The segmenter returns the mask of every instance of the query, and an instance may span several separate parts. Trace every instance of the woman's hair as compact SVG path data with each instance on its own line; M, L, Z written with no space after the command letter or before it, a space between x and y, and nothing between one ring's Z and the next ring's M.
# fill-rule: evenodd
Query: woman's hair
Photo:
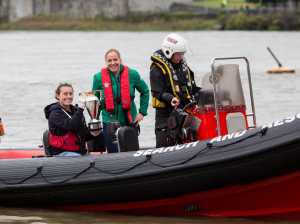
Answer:
M121 55L119 51L116 49L112 48L108 50L105 54L105 60L106 62L107 55L112 52L115 52L120 59L121 59Z
M62 86L63 87L68 87L72 88L73 91L73 86L71 84L67 83L60 83L57 87L55 91L55 99L59 100L58 99L57 95L58 96L60 94Z

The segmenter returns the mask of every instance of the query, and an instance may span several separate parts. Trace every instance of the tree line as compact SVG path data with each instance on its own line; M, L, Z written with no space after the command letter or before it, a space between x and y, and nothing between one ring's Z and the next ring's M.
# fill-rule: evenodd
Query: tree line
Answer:
M292 1L293 2L294 2L297 6L299 2L300 4L300 0L246 0L246 2L253 3L260 3L262 5L270 5L270 4L274 5L281 4L285 4Z

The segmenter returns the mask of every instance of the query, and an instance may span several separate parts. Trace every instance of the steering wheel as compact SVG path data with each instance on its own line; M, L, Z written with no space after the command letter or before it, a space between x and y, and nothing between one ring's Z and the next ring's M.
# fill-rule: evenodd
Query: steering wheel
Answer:
M194 107L197 103L194 101L191 102L184 106L183 111L189 113L189 110L193 108L191 107Z

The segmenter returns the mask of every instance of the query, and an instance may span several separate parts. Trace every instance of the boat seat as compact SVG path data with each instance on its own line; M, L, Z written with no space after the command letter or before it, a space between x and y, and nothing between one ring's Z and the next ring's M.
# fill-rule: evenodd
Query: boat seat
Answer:
M122 152L135 151L139 150L139 143L138 136L139 132L137 128L126 126L122 126L124 127L120 127L117 131L117 137L119 152Z
M47 130L43 132L42 143L43 141L43 147L45 151L46 156L50 156L51 155L50 152L49 137L49 130Z
M216 67L215 72L215 84L216 96L218 104L223 106L232 105L245 105L245 99L241 81L239 65L237 64L221 64ZM204 104L206 99L210 101L206 103L209 104L214 100L213 95L213 81L211 73L207 73L202 79L202 87L201 91L209 91L203 96L204 100ZM211 91L211 94L208 93Z

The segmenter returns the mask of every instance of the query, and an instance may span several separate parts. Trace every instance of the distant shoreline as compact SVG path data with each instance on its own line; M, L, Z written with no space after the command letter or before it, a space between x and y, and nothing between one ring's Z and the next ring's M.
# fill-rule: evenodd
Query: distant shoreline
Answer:
M264 31L269 30L273 31L294 30L300 30L300 26L299 13L291 14L249 15L245 13L229 14L221 14L215 17L202 16L188 13L178 13L176 14L142 15L132 15L125 18L109 19L102 18L90 19L68 19L57 17L48 17L42 16L23 19L16 22L0 22L0 30L69 30L92 31L156 31L171 30L175 31L200 30L259 30Z

